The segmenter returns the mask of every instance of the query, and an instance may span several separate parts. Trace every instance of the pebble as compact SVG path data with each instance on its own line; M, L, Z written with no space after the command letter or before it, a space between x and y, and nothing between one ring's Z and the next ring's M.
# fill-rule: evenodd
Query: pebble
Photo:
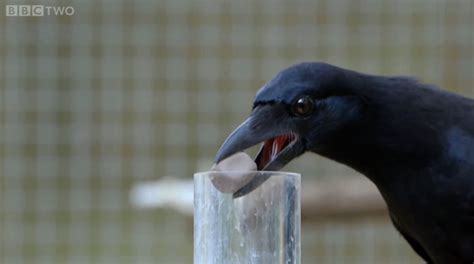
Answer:
M257 165L249 155L243 152L239 152L229 157L214 165L211 169L211 171L215 171L219 173L212 173L211 180L215 188L224 193L233 193L240 189L248 183L255 177L257 169Z

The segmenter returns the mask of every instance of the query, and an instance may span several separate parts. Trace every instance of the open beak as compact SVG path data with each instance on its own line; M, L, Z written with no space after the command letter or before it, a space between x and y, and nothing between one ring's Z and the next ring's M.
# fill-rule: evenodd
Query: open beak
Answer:
M228 137L220 148L216 156L215 161L217 163L230 156L260 143L263 144L255 159L258 170L267 171L276 171L280 169L293 159L304 152L304 146L299 136L291 130L290 118L282 105L272 104L269 104L256 107L250 116L237 128ZM256 177L238 191L234 193L234 198L242 196L252 191L262 184L263 182L267 180L270 174L263 174L263 177Z

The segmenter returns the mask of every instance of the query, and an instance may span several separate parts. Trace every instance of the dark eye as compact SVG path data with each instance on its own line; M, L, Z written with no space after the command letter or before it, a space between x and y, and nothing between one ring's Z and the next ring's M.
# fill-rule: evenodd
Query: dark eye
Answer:
M306 116L310 114L312 112L313 108L313 101L311 97L307 96L303 97L302 97L295 101L293 105L292 106L292 111L295 115L302 116Z

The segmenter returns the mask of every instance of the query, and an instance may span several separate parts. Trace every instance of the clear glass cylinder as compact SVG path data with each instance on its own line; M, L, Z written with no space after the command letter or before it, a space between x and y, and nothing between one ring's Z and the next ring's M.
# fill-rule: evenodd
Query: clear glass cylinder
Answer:
M264 183L251 192L241 197L234 199L231 193L223 193L214 187L212 180L219 172L203 172L194 174L194 264L299 264L301 260L300 239L300 189L300 175L295 173L281 172L259 172L253 177L263 177L268 178Z

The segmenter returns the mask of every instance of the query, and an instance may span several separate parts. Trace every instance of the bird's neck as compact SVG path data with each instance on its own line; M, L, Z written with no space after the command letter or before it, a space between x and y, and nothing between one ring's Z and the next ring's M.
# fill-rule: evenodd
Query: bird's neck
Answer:
M367 111L363 119L343 129L334 135L328 144L322 149L314 150L319 154L349 166L371 178L374 182L383 181L383 177L398 169L403 170L419 170L435 162L441 153L442 143L436 128L436 106L429 105L420 100L420 95L416 89L422 89L422 92L431 92L417 86L416 80L400 77L382 77L365 75L349 71L346 74L350 83L345 84L351 94L358 95L363 98L367 104Z
M369 132L367 135L359 135L360 137L354 135L343 138L335 139L331 146L327 146L332 150L320 149L314 152L348 166L365 175L375 183L385 183L391 180L393 174L397 174L397 171L421 171L431 166L438 158L441 150L435 145L429 144L425 142L413 142L409 139L395 135L377 136L371 136Z

